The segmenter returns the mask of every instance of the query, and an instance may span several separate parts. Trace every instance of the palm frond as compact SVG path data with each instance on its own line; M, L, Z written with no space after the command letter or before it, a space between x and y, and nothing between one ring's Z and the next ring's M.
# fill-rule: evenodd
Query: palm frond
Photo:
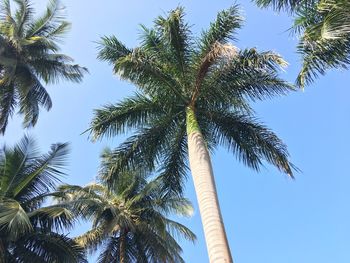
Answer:
M297 77L296 84L302 88L311 83L320 75L325 75L327 71L331 68L343 68L347 69L350 62L350 41L347 39L343 40L339 39L334 40L318 41L315 42L303 41L299 44L298 49L303 57L303 62L302 67Z
M70 23L65 21L65 16L63 13L64 7L61 6L59 0L50 0L48 5L44 14L30 23L27 30L26 29L25 35L26 39L34 38L37 37L41 37L45 38L49 40L55 40L65 34L70 27Z
M270 6L277 11L284 10L291 12L295 11L301 8L305 8L311 6L312 6L320 0L255 0L256 3L261 7L268 7Z
M241 110L247 109L249 113L249 106L247 105L246 98L253 100L258 100L269 99L276 96L284 95L295 89L292 85L278 77L278 70L282 67L286 66L287 63L283 60L281 56L273 52L259 52L254 48L237 52L237 55L232 58L229 63L222 64L217 67L207 76L202 86L202 90L201 95L204 99L200 103L226 104Z
M5 144L1 151L1 164L0 164L2 176L0 179L1 184L0 191L2 197L14 197L14 190L18 182L20 177L23 176L25 170L27 166L31 164L32 160L36 158L38 154L35 141L32 137L24 136L18 144L11 148L7 148Z
M38 230L36 232L27 235L22 238L17 244L13 251L14 255L24 262L29 262L32 260L32 256L35 255L43 260L43 262L51 262L74 263L86 263L87 261L85 257L84 249L77 244L71 239L66 236L59 234L51 232L52 233L43 233Z
M33 227L28 216L19 203L13 199L1 198L0 201L0 232L4 232L9 240L15 240L19 237L29 232L33 231Z
M11 7L10 0L3 0L0 4L0 19L3 20L5 20L3 19L12 15L11 11Z
M72 212L66 208L62 207L58 205L53 205L39 208L27 214L33 224L38 226L42 229L59 232L73 227L75 220L74 216Z
M161 163L159 170L159 174L158 178L162 184L162 191L167 192L171 194L182 194L187 176L188 167L186 162L187 154L187 142L185 125L181 125L184 127L178 130L170 143L169 149Z
M43 57L37 57L33 58L30 62L36 73L42 79L47 83L58 83L59 79L64 79L69 81L78 83L82 81L83 75L88 72L87 68L81 67L78 65L71 64L74 60L68 56L61 54L50 54Z
M15 109L17 105L17 94L13 83L12 83L8 85L0 85L0 133L3 134L5 133L7 125L9 120L12 116Z
M98 258L98 263L104 263L115 262L119 262L119 241L117 237L110 237L106 242L102 252Z
M79 236L75 238L74 239L76 243L83 247L91 253L93 253L97 251L97 249L101 247L104 243L108 235L105 231L103 227L104 226L99 226L95 228L94 228Z
M125 56L120 58L115 62L114 67L114 72L120 76L121 78L132 82L137 85L147 94L153 97L157 97L154 95L161 93L166 94L171 97L176 97L180 100L187 101L186 97L181 93L182 89L181 83L164 69L163 66L141 49L134 49L131 53Z
M171 53L169 54L173 59L172 67L175 69L174 73L183 78L185 73L187 70L191 52L188 48L190 47L189 42L190 30L188 24L184 22L184 9L181 7L179 7L171 11L167 17L163 17L161 16L156 19L155 24L156 30L158 31L162 41L163 45L170 47Z
M129 49L121 42L114 36L110 37L104 37L102 38L98 48L99 50L98 59L106 61L112 64L116 63L119 59L128 55L133 51Z
M101 109L95 110L95 114L90 126L90 130L93 135L93 139L95 140L103 136L109 137L124 133L127 129L140 128L140 125L143 124L146 119L154 117L159 115L163 110L160 104L146 96L140 94L136 94L136 95L130 98L126 99L122 102L115 105L112 104L105 106Z
M173 115L168 117L159 119L150 124L150 128L144 128L138 131L136 135L129 137L121 146L114 150L113 154L110 159L111 167L113 167L105 176L111 184L118 176L119 172L141 168L149 172L155 168L155 164L160 162L162 154L166 152L165 148L171 140L172 134L176 130L178 116L174 119Z
M34 195L45 193L54 188L56 183L60 181L60 177L64 175L62 170L66 164L67 155L69 150L68 147L68 143L58 144L53 144L49 153L41 156L37 158L32 162L30 166L26 167L25 172L23 172L22 176L18 177L16 184L11 191L13 195L24 199Z
M167 229L171 235L178 239L183 238L184 238L192 242L195 242L196 238L196 235L189 229L185 226L179 223L169 219L166 220Z
M209 119L215 127L216 138L219 138L219 142L238 155L238 159L248 166L258 171L259 171L264 159L286 174L293 178L294 165L290 163L288 159L289 155L285 145L275 134L263 125L259 124L256 120L251 117L242 115L236 113L224 111L212 111L207 114Z
M239 29L242 25L243 18L240 14L238 5L234 5L226 10L219 12L215 21L215 22L211 23L209 29L203 32L199 44L199 60L201 60L210 53L213 48L219 43L222 44L226 44L230 40L234 39L234 35L237 29Z
M16 30L17 31L16 34L18 37L23 35L23 32L26 26L31 19L33 14L33 9L29 0L15 0L19 7L16 12L15 15L17 27Z

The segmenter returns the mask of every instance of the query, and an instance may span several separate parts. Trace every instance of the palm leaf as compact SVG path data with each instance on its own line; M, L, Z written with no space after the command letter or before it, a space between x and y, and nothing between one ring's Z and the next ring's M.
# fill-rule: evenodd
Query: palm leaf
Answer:
M19 203L13 199L1 198L0 201L0 232L5 232L9 240L15 240L22 235L27 233L33 231L32 225L28 216Z

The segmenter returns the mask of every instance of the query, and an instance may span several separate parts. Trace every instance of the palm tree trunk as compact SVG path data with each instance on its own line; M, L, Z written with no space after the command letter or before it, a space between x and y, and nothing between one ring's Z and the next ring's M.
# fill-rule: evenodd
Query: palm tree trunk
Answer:
M125 230L121 230L120 233L120 238L119 247L120 261L118 262L122 263L126 263L126 257L125 253L126 249L126 234Z
M201 132L193 108L187 108L186 124L187 126L188 146L190 166L198 202L203 226L210 263L232 263L233 261L231 256L222 218L219 205L210 157L207 147Z

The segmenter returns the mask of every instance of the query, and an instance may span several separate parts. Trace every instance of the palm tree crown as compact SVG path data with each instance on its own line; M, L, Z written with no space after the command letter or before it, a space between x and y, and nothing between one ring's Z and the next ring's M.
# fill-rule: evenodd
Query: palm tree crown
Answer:
M59 179L62 173L67 153L67 144L56 144L51 147L51 151L41 156L36 149L33 139L24 136L21 142L12 148L3 147L0 154L0 262L62 262L69 263L86 262L83 249L79 246L71 239L60 233L63 229L71 227L73 222L73 216L67 209L53 205L51 206L43 206L44 202L47 200Z
M200 39L193 39L189 26L183 21L184 13L182 8L171 11L168 17L158 17L152 30L143 26L142 41L139 47L132 49L126 48L115 36L103 38L99 58L107 61L113 64L115 73L137 85L140 89L139 93L115 105L108 105L95 111L95 116L90 125L94 140L103 136L113 136L123 133L129 128L136 129L136 134L128 139L115 152L115 169L129 169L129 167L141 166L150 170L159 165L166 183L171 184L170 190L181 191L183 178L186 172L186 129L191 129L191 122L186 121L194 113L209 149L222 145L230 149L242 161L248 166L258 170L265 159L283 171L292 176L292 172L286 148L277 136L253 117L247 99L259 100L285 94L293 88L277 76L279 67L287 64L278 54L268 51L259 53L255 48L240 50L230 44L229 40L234 38L236 30L241 27L242 19L238 12L238 8L235 6L220 13L207 31L203 31Z
M184 226L166 217L170 212L178 215L187 216L191 215L192 207L186 199L176 196L165 195L160 188L160 182L156 180L147 181L139 172L126 172L117 175L118 180L113 187L109 187L103 179L98 183L91 183L84 187L64 185L59 188L61 204L77 212L76 215L92 221L92 230L76 238L76 241L90 251L94 252L99 248L101 253L97 262L119 262L123 263L132 262L184 262L181 256L181 248L173 236L181 236L193 241L196 236ZM114 173L113 168L107 160L110 156L110 151L106 151L103 156L102 167L100 175L104 179L106 173Z
M51 0L44 14L37 18L33 19L34 11L29 0L13 0L19 6L13 13L10 4L11 0L3 0L0 4L0 132L4 133L10 116L11 116L16 108L19 108L19 113L24 116L24 127L35 125L38 119L39 111L39 107L43 107L48 111L52 106L52 102L50 97L42 83L53 83L58 82L61 78L71 81L80 82L86 69L79 66L71 64L73 59L59 52L58 40L68 31L70 25L62 14L60 5L58 0Z
M296 33L301 35L298 47L298 52L302 55L303 61L302 68L297 79L297 84L302 87L312 82L319 74L323 75L331 68L347 68L350 63L350 2L346 0L255 0L259 5L264 7L268 6L272 6L277 10L285 9L295 14L296 18L293 28Z

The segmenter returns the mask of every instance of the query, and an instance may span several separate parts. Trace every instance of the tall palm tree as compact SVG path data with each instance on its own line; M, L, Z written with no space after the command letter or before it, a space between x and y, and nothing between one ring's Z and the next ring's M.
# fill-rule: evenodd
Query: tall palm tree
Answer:
M301 36L298 46L298 52L301 53L303 61L302 68L297 79L297 84L302 87L312 82L319 74L323 75L331 68L347 68L350 64L350 2L346 0L255 0L262 7L271 6L278 10L283 9L295 14L295 22L293 26L295 33Z
M110 160L117 172L137 167L142 167L149 171L159 167L165 190L169 188L169 193L181 193L187 169L186 157L188 156L203 224L210 262L232 262L216 191L209 151L220 145L227 148L249 167L258 171L264 160L293 177L286 147L274 133L255 119L249 106L249 100L259 100L285 94L293 88L278 77L278 69L287 64L279 55L272 52L258 52L255 48L240 50L230 43L237 29L241 27L242 21L237 5L219 13L216 19L199 39L193 38L188 24L184 22L184 10L180 7L171 11L167 17L160 16L156 19L154 28L143 27L141 46L130 50L114 36L103 38L99 58L113 64L115 73L122 78L135 84L139 89L139 93L115 105L108 105L96 111L90 127L93 139L121 134L130 128L136 130L135 134L114 151L114 157ZM109 174L106 181L112 185L116 182L115 174Z
M34 140L25 136L20 142L12 148L3 147L0 152L0 263L15 262L62 262L69 263L86 262L84 252L84 250L71 239L60 232L67 227L71 227L73 222L72 214L66 209L58 206L45 206L43 205L50 195L50 191L52 191L62 175L62 169L64 166L67 153L67 144L53 144L50 152L40 156L35 146Z
M77 242L91 252L100 251L98 262L103 263L115 262L126 263L137 262L141 263L154 262L185 262L181 257L181 248L175 239L174 235L194 241L196 236L187 228L181 224L168 218L167 215L171 213L185 216L189 216L192 211L192 207L186 199L176 196L166 195L160 188L159 180L146 181L143 175L137 172L126 172L114 174L113 168L108 160L111 153L106 151L103 158L101 173L103 179L106 174L113 173L118 179L112 188L102 179L99 183L94 182L84 187L64 185L59 188L61 204L72 211L76 211L76 215L92 221L92 229L84 234L76 238Z
M0 133L5 133L6 127L9 119L17 107L19 109L19 113L25 117L23 123L25 127L36 124L39 114L39 107L43 107L48 111L52 106L52 102L50 97L43 84L55 83L62 79L76 82L80 82L86 69L79 66L71 64L73 59L63 54L59 54L60 49L58 44L62 37L67 31L70 25L62 14L62 9L59 4L59 0L50 0L49 4L44 14L37 18L33 18L34 14L31 1L27 0L13 0L19 7L13 12L9 0L0 0Z

